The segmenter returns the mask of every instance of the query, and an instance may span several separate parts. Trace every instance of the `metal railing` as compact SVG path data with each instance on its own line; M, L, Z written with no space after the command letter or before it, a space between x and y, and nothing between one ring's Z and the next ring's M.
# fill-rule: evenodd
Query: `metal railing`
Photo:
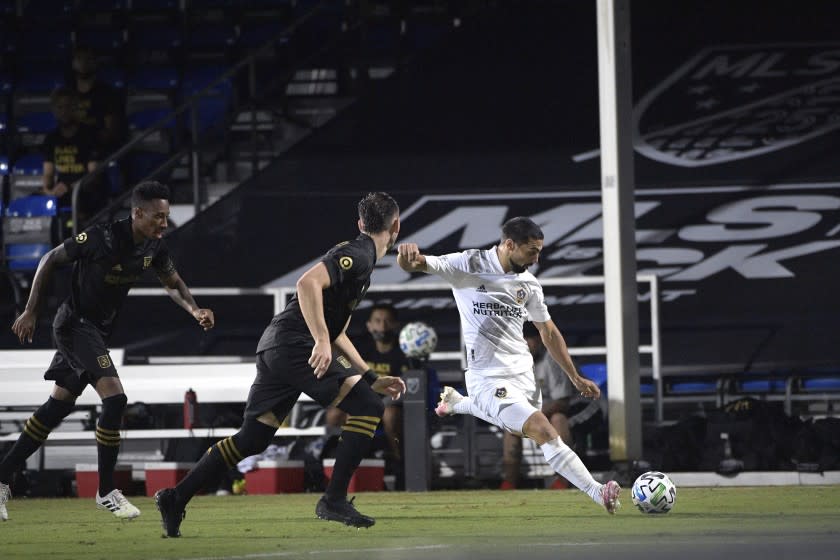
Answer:
M317 50L301 56L279 77L273 76L262 90L258 92L257 62L284 40L289 40L299 29L320 13L328 8L328 2L321 2L265 42L189 98L170 113L159 119L108 157L92 172L86 175L75 184L72 193L72 221L73 235L78 234L79 226L78 199L81 188L93 181L106 179L103 175L109 167L120 163L151 135L168 127L171 123L188 114L189 120L189 142L187 147L177 150L141 180L153 179L176 165L185 156L189 154L193 202L196 214L200 212L204 192L200 174L201 153L201 136L198 124L199 100L213 96L216 89L228 83L232 83L243 69L247 70L247 94L251 107L252 173L257 172L258 128L256 113L259 109L255 101L272 91L275 87L285 85L293 76L296 70L334 47L342 38L343 34L359 25L358 20L352 25L342 27L337 35L324 41ZM88 219L90 224L115 215L130 195L130 189L126 189L107 207Z

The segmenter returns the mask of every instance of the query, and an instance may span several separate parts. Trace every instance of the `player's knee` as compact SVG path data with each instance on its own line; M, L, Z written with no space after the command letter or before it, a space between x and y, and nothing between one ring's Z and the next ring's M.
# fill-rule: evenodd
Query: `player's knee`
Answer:
M385 407L381 397L376 393L364 382L358 382L337 406L352 416L369 416L381 419L384 413Z
M261 453L269 446L276 432L276 428L263 423L251 418L246 418L239 432L229 439L233 445L228 447L229 455L240 460L245 457ZM225 440L216 445L222 444Z
M122 414L127 406L128 401L127 396L123 393L102 399L103 412L108 411L113 411L111 412Z
M75 404L73 401L69 401L59 400L51 397L32 415L45 426L51 429L59 425L64 418L71 412Z

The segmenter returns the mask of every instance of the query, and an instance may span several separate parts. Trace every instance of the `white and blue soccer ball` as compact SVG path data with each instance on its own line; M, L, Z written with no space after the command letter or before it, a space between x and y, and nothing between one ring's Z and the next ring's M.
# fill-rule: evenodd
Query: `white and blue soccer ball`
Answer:
M676 498L676 487L667 475L658 471L648 471L639 476L635 481L632 487L632 503L644 514L660 514L669 512L674 505Z
M428 325L422 322L413 322L405 325L399 333L399 345L402 352L409 358L428 358L430 354L434 351L437 345L438 338L434 329Z

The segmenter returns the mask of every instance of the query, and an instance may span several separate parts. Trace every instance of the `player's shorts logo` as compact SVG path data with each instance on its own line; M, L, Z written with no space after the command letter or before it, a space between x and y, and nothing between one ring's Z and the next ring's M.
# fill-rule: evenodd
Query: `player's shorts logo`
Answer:
M406 392L409 394L415 394L419 391L420 381L417 377L411 377L406 380Z
M100 356L96 358L99 365L101 369L106 369L112 366L110 358L108 354Z
M76 235L75 240L78 244L82 244L86 242L88 238L87 232L83 232Z
M707 166L757 156L792 146L840 128L840 63L837 59L838 44L804 44L715 46L703 50L646 93L635 108L633 117L636 151L659 162L685 167Z
M351 368L351 364L349 360L344 356L342 355L343 356L338 356L336 360L340 365L346 369L350 369Z
M353 264L353 259L348 256L344 256L339 259L339 265L342 270L349 270L351 269Z
M507 396L507 389L504 387L498 387L495 392L495 397L502 399L506 398Z
M147 269L151 265L153 256L144 256L143 261L143 270Z

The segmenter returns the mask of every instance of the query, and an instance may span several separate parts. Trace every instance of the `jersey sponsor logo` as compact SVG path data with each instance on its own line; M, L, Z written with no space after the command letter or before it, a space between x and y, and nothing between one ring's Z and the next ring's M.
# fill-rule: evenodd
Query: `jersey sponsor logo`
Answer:
M495 392L495 397L502 399L507 398L507 389L504 387L498 387Z
M88 235L86 232L82 232L77 235L76 234L75 241L79 244L81 244L85 243L88 239Z
M351 368L351 364L349 360L345 356L341 355L336 358L336 360L342 367L346 369L350 369Z
M341 269L346 271L351 269L353 264L353 259L348 256L342 256L339 260L339 265Z
M110 358L108 354L100 356L98 356L97 359L98 364L100 368L105 369L109 368L112 364Z
M497 302L481 302L473 301L472 306L473 314L476 315L502 317L522 318L524 313L522 308L509 305Z

